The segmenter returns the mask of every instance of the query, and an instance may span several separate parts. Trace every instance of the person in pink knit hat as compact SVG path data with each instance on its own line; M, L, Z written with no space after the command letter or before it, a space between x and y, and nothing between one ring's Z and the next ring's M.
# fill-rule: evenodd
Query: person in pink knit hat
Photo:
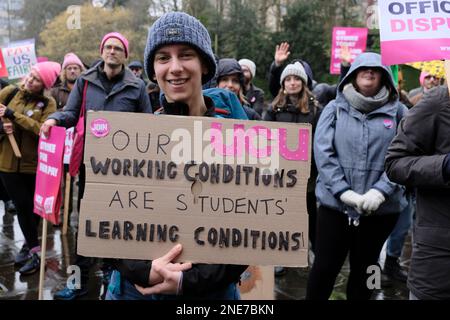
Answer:
M423 71L422 71L420 75L419 80L421 86L418 88L414 89L410 91L408 97L413 106L418 103L421 99L424 93L434 87L438 86L440 83L440 78L437 77L427 72Z
M56 111L56 102L47 92L52 87L62 67L56 62L46 61L34 65L19 87L11 85L0 91L0 116L2 120L0 124L0 179L16 207L20 227L25 239L23 246L15 257L15 263L20 266L19 272L23 275L32 274L39 270L40 262L39 254L40 248L38 237L38 228L40 217L33 213L33 202L36 174L38 141L40 127L50 114ZM17 142L22 155L20 159L15 156L9 140L4 138L4 134L13 134Z
M76 81L71 91L65 107L50 116L41 127L41 133L47 134L52 126L56 125L69 128L77 124L84 101L86 110L124 112L152 113L151 106L144 82L136 77L126 66L129 50L128 40L121 33L114 32L106 34L102 39L99 48L101 59L92 65L89 69L82 73ZM91 266L91 258L82 256L75 253L75 259L74 264L80 268L80 288L66 286L54 293L53 298L59 300L72 300L87 294L88 290L89 271ZM84 164L79 167L78 198L77 206L79 211L84 192L86 170ZM101 268L104 274L104 284L109 282L108 278L111 268L111 263L105 260Z
M62 66L62 70L59 76L60 83L51 89L51 95L55 98L57 105L58 110L62 109L66 104L70 93L76 81L81 74L85 69L84 65L78 56L74 53L70 52L65 55Z

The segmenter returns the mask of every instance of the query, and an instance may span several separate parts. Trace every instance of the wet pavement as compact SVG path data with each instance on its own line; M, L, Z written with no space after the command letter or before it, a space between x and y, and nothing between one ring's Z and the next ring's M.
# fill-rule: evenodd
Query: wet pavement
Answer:
M5 212L3 201L0 202L0 300L31 300L38 299L39 272L26 276L20 276L18 269L14 264L14 258L22 246L24 239L19 227L16 215ZM74 260L75 229L77 222L77 216L75 212L70 218L70 227L67 236L62 236L62 227L48 226L45 281L43 295L45 300L52 300L54 292L64 287L67 278L66 269ZM305 298L308 268L287 268L286 274L275 278L275 299L284 300L300 300ZM408 298L408 291L405 284L395 281L390 281L382 275L381 288L375 292L373 299L380 300L404 300ZM97 263L91 269L88 295L80 298L82 300L98 300L104 294L105 286L101 284L103 275ZM347 262L339 275L331 299L338 300L345 299L346 282L349 272ZM408 236L403 255L409 257L411 245ZM402 257L402 265L407 268L409 264L409 260Z

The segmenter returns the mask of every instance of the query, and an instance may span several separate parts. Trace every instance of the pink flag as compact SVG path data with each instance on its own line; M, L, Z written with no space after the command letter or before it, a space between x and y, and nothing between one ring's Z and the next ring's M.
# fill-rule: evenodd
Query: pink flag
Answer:
M344 47L348 47L352 56L351 63L354 61L355 57L363 53L366 49L368 29L366 28L340 27L333 27L332 45L330 71L331 74L340 74L340 66L341 62L340 59L341 49Z
M66 137L65 128L53 126L47 138L42 135L39 140L38 153L38 164L36 178L36 186L34 198L34 212L54 224L59 224L59 213L61 202L61 181L63 174L63 160L65 137Z

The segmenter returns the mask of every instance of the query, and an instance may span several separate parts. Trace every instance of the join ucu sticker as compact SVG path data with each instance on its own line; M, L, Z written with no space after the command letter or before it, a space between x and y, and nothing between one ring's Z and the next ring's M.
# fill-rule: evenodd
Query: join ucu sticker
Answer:
M92 121L90 126L91 132L94 136L99 138L107 136L109 133L110 128L109 124L106 119L100 118Z
M390 129L393 127L393 121L389 119L385 119L384 121L383 119L383 123L385 127L385 128Z

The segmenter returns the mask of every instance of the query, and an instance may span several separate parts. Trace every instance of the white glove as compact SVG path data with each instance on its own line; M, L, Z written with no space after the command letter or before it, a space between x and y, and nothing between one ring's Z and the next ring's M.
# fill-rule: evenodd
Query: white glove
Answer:
M377 210L382 203L386 200L383 194L379 191L375 189L370 189L370 190L366 192L363 196L363 200L361 208L366 212L370 214Z
M360 211L363 201L363 197L362 195L351 190L348 190L341 194L340 199L342 202L351 207L353 207L360 213L362 212Z

